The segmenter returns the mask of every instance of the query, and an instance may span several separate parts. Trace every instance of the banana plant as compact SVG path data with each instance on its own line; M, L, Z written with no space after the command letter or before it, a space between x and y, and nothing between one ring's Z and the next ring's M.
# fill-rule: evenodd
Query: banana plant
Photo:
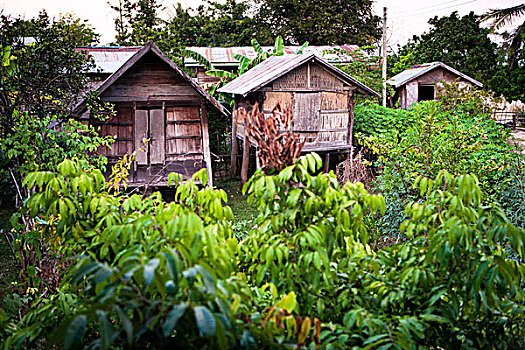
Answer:
M232 56L238 61L238 68L234 71L228 71L217 69L212 64L207 58L195 51L184 49L179 50L178 53L181 57L190 58L196 61L206 68L206 74L220 79L218 83L213 85L208 88L208 92L213 95L215 95L216 90L227 82L232 80L254 67L271 56L284 56L284 41L282 36L278 36L275 41L273 48L270 50L265 51L256 39L252 39L251 44L257 55L254 59L251 59L246 56L236 53ZM307 41L297 50L296 54L302 54L309 44ZM219 99L231 105L234 101L230 98L225 98L221 95Z

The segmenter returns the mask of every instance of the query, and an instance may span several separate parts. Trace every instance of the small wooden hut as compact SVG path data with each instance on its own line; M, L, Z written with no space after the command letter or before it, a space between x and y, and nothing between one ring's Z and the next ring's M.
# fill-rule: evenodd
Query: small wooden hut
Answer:
M235 109L243 107L249 111L256 102L265 114L270 112L277 102L292 107L292 131L300 136L301 140L307 139L302 152L321 152L325 154L325 169L328 168L329 153L348 152L352 147L352 133L354 113L353 94L358 93L379 97L379 94L329 63L315 54L304 54L300 55L280 56L271 57L221 88L219 92L235 94ZM244 141L243 172L247 169L247 153L250 146L244 136L244 125L238 125L232 121L232 145L231 149L232 175L237 173L238 138ZM242 174L244 179L247 174Z
M111 149L100 150L108 158L110 166L126 155L136 151L136 159L130 172L130 186L140 186L148 183L158 186L166 185L167 177L170 172L181 173L186 179L202 168L207 168L210 185L212 178L212 171L208 129L208 109L229 117L229 112L159 50L152 42L148 42L143 48L138 51L100 85L96 91L101 100L115 104L116 114L107 121L103 122L94 119L87 115L85 101L76 109L92 124L99 127L101 136L113 135L116 139Z
M413 104L421 101L430 100L435 100L437 97L436 85L443 81L449 83L459 79L459 84L468 87L475 85L482 88L483 84L476 80L441 62L434 62L416 65L390 78L387 82L395 88L394 102L399 101L399 107L404 109L409 107Z

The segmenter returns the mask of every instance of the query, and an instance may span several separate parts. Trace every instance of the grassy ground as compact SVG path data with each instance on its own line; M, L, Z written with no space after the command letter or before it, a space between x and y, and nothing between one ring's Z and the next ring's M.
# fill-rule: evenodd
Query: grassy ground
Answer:
M247 196L244 196L240 187L240 179L233 179L227 178L221 180L215 181L214 185L217 187L226 191L228 195L228 201L227 205L230 206L234 215L233 230L237 238L241 240L245 238L250 230L255 224L255 219L258 214L257 208L253 205L250 205L247 200Z
M228 204L232 209L236 221L254 220L258 214L258 212L255 206L249 204L247 200L247 196L244 196L240 187L240 180L237 178L233 179L228 178L216 181L215 181L214 185L218 188L222 189L226 191L228 195Z

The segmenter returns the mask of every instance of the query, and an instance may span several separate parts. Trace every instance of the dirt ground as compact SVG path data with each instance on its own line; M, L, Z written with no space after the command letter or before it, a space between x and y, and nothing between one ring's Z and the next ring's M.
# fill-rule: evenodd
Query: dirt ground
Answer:
M512 134L518 143L518 144L521 148L523 150L522 153L525 153L525 129L517 129L512 131Z

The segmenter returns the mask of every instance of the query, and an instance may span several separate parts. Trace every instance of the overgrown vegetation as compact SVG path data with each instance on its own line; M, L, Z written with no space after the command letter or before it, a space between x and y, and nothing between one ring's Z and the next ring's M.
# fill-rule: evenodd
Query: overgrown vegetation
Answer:
M521 283L524 232L511 225L497 204L483 205L484 196L475 176L466 175L455 177L443 170L434 178L419 177L416 181L417 188L426 200L406 205L407 219L399 230L407 239L377 251L369 249L377 238L370 234L366 219L386 212L383 196L368 194L361 184L348 183L341 188L334 174L313 175L321 166L321 159L314 154L302 158L295 164L274 175L257 172L247 185L248 193L260 210L255 226L242 241L232 234L232 210L221 203L227 200L226 193L208 188L199 189L194 183L177 184L178 175L170 178L176 187L176 202L164 204L158 194L142 199L137 195L111 195L99 170L85 170L78 161L63 161L56 170L32 173L24 180L28 187L46 188L30 197L25 209L37 220L44 240L66 264L60 287L48 298L37 298L20 322L11 322L4 317L5 347L12 348L58 343L65 348L131 346L137 347L182 346L189 348L242 348L283 346L364 347L368 345L405 348L441 344L446 347L483 347L485 341L513 348L523 347L523 287ZM194 176L205 184L205 172Z
M74 349L142 348L227 349L307 348L312 349L416 349L421 348L474 349L487 348L516 349L525 348L525 222L524 158L508 140L510 134L487 117L484 93L462 90L455 84L442 84L439 101L419 103L407 110L391 110L369 102L356 106L355 128L364 156L379 176L369 184L341 182L333 172L322 173L321 157L313 153L295 160L301 149L269 141L262 166L240 192L238 182L226 180L217 183L225 190L206 187L207 175L203 169L183 184L179 175L171 173L168 184L174 191L174 201L166 204L158 193L140 195L119 190L134 154L120 161L108 183L101 172L106 160L95 153L96 148L111 146L111 139L98 137L95 130L69 118L85 79L80 75L90 63L74 50L75 43L97 40L81 22L67 17L56 23L45 15L28 22L3 18L1 57L2 138L0 146L1 190L18 196L17 202L1 200L12 208L0 211L2 271L1 275L0 344L3 349L53 348ZM150 39L163 40L157 1L122 1L114 7L121 12L119 39L128 44ZM209 23L207 40L228 40L241 43L252 35L248 30L219 38L235 18L235 31L255 24L242 24L247 4L229 1L222 5L210 2L207 17L191 23ZM376 58L359 59L345 68L364 82L377 82ZM289 23L282 23L291 43L317 24L317 17L303 27L289 28L302 14L296 12ZM263 2L265 12L281 3L287 5L267 18L280 18L298 9L299 1ZM103 119L112 109L89 101ZM37 36L34 44L17 42L18 34ZM278 134L258 134L259 145ZM285 157L274 151L282 146L293 153ZM274 53L280 54L285 41L279 38ZM357 1L366 15L371 2ZM284 126L292 120L290 112L281 115ZM351 31L341 33L337 40L351 38ZM31 70L31 62L41 55L45 57ZM225 145L218 141L215 149L224 151ZM240 59L243 69L251 63ZM55 65L51 74L45 66ZM323 38L333 38L325 30ZM56 37L69 38L61 43Z

